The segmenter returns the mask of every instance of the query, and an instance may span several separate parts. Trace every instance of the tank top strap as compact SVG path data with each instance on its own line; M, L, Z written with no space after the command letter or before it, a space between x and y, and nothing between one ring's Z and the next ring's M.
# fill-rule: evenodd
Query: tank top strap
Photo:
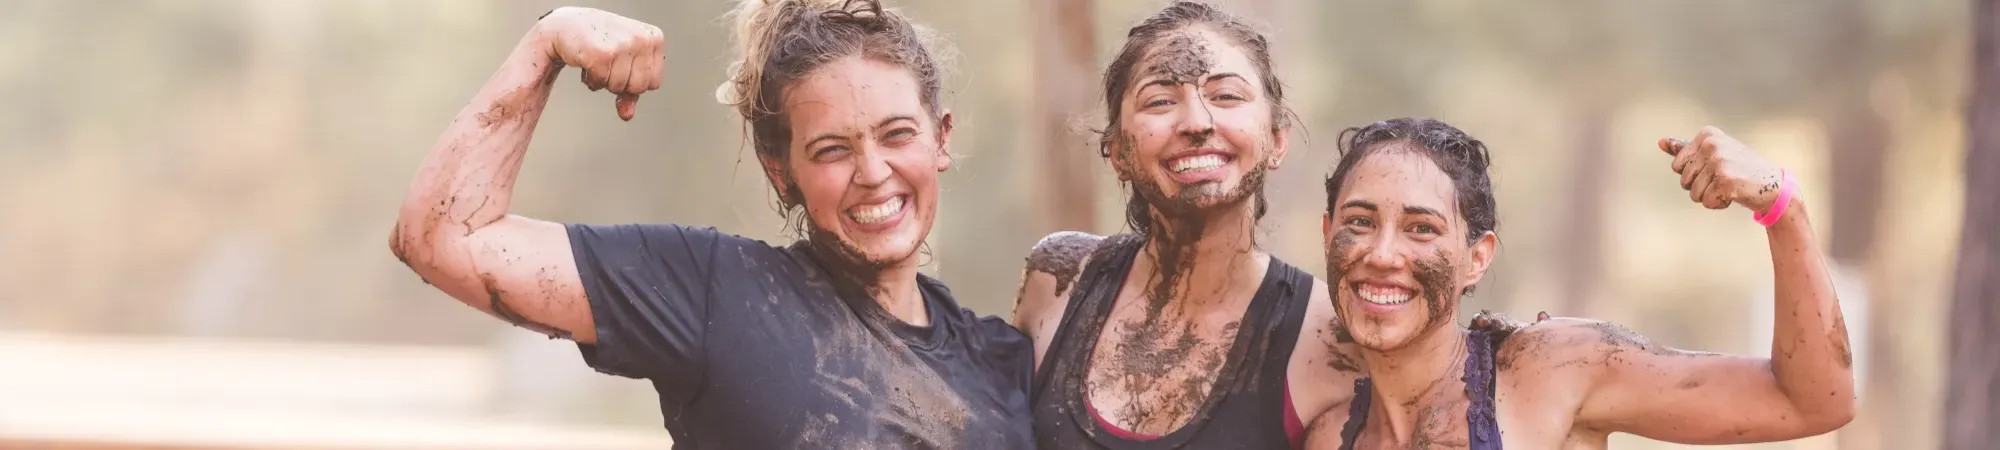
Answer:
M1495 383L1497 376L1494 363L1494 352L1497 347L1497 339L1490 331L1480 329L1470 331L1467 341L1468 350L1463 379L1469 404L1467 409L1468 431L1471 450L1498 450L1502 448L1497 424Z
M1371 406L1372 389L1370 383L1370 378L1363 378L1355 379L1353 397L1350 403L1349 417L1341 430L1342 444L1339 450L1353 450L1356 442L1366 422Z

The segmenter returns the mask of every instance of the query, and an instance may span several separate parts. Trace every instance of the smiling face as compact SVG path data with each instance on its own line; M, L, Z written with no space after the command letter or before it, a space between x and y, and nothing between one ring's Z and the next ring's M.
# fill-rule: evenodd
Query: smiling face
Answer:
M1205 27L1195 26L1162 37L1137 64L1129 90L1120 101L1117 138L1112 145L1112 163L1122 179L1132 182L1136 192L1155 208L1170 215L1198 214L1211 208L1247 206L1247 200L1261 192L1265 171L1275 168L1285 152L1285 135L1274 123L1276 105L1268 98L1257 67L1238 45Z
M784 106L792 136L783 171L769 171L781 193L789 181L809 220L810 237L816 245L837 244L835 256L847 262L879 268L911 262L936 220L939 174L951 165L947 149L951 117L946 111L935 122L921 100L918 81L904 67L854 55L827 63L785 89ZM766 169L778 167L768 160Z
M1386 142L1356 163L1332 201L1323 225L1330 294L1346 330L1362 347L1379 351L1396 350L1433 332L1448 329L1458 309L1462 292L1478 282L1493 255L1497 238L1489 231L1468 243L1467 224L1457 206L1453 180L1429 158L1401 142Z

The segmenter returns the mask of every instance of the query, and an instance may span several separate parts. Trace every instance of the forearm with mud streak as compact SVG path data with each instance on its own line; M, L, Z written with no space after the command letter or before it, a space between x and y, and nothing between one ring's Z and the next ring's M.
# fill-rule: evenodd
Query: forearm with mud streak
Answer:
M1775 320L1770 364L1780 388L1809 423L1822 421L1844 423L1853 415L1856 401L1849 338L1836 294L1802 200L1793 198L1784 216L1767 230L1775 280Z
M474 234L505 219L531 220L508 215L515 181L525 152L562 66L552 55L547 34L539 24L516 45L506 60L463 109L459 111L429 153L405 197L390 242L392 250L422 278L470 306L530 328L536 328L532 322L523 325L520 315L501 302L503 290L494 277L507 277L507 271L492 266L521 262L520 258L538 258L531 253L563 253L544 257L551 260L568 255L555 249L507 248L508 241L520 242L520 236L497 239L501 242L476 242ZM560 244L566 250L567 242L530 242L532 248ZM486 253L513 253L512 260L493 261L502 257ZM517 307L532 316L544 307ZM555 236L540 236L546 240L561 237L559 224L555 226ZM545 235L550 230L535 230Z

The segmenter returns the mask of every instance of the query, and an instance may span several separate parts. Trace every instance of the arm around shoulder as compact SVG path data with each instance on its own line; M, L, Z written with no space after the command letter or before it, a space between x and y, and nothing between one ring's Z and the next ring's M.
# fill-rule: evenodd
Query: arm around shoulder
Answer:
M1105 237L1082 232L1064 231L1047 235L1035 244L1025 262L1023 279L1014 312L1016 326L1032 336L1039 335L1042 330L1053 332L1052 323L1059 318L1067 304L1067 299L1089 258Z

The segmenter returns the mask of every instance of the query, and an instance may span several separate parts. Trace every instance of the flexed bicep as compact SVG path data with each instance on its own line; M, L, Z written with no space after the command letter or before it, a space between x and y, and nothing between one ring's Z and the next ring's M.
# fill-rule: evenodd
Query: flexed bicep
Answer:
M1581 404L1576 407L1575 425L1603 433L1624 432L1658 440L1687 444L1735 444L1789 440L1823 433L1829 428L1810 411L1803 411L1780 385L1768 358L1681 350L1656 343L1624 327L1608 322L1558 317L1523 329L1504 344L1497 358L1518 377L1574 380Z

